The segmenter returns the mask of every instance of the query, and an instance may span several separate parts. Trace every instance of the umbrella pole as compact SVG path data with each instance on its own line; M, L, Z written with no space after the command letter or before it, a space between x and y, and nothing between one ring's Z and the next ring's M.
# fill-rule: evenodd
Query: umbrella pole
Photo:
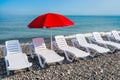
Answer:
M50 32L51 36L50 34L51 44L51 51L53 49L52 42L52 29L50 29Z

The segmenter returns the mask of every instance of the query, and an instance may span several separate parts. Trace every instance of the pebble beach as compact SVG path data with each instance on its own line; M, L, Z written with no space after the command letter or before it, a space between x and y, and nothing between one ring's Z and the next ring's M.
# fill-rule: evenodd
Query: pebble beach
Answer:
M6 71L5 66L3 54L3 48L0 48L0 80L120 80L120 51L116 51L115 53L111 54L99 54L97 55L93 58L89 57L85 59L78 59L71 63L69 63L65 60L64 59L63 64L59 64L55 63L56 64L50 64L44 68L45 69L40 68L37 57L36 57L33 59L31 58L29 54L29 50L28 45L22 45L23 52L27 54L29 61L33 64L30 71L25 69L21 70L14 71L10 71L10 75L8 76L6 75ZM61 53L60 51L55 51L60 55L64 53ZM50 45L48 42L47 45L48 49L50 46Z
M120 8L119 10L120 4L120 0L101 0L97 1L93 0L54 0L54 3L50 0L0 0L0 80L120 80ZM19 42L15 41L15 43L10 40L18 40ZM102 47L108 48L109 49L100 48ZM71 48L73 47L78 48L78 49ZM46 48L51 49L51 50L44 49ZM56 54L51 52L56 52ZM79 51L79 49L83 51ZM59 50L62 49L63 51ZM30 54L33 53L33 55ZM103 43L102 41L103 38Z

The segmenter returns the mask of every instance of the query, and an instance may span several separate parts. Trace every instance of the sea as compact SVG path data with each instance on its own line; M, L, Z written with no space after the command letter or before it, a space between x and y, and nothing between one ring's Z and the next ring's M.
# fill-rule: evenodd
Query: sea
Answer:
M31 42L32 40L32 38L41 37L47 39L49 42L50 34L50 29L45 29L47 28L41 29L30 29L28 28L28 24L39 15L0 15L0 44L4 44L6 40L12 40L17 39L21 42L25 43L27 42ZM83 33L97 32L95 31L100 32L108 32L112 30L120 30L120 16L98 16L94 15L96 16L79 15L65 15L65 16L73 21L75 25L73 26L61 28L58 28L52 29L53 38L56 35L72 35L80 33L84 34Z

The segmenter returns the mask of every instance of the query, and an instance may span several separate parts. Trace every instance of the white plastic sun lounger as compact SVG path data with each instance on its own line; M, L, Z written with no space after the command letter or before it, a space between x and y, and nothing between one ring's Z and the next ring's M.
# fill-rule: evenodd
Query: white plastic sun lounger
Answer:
M64 57L59 56L55 51L47 49L43 38L36 38L32 39L32 40L35 52L38 58L40 66L43 68L44 68L46 63L48 64L49 63L62 62L64 59ZM43 63L42 61L43 58Z
M90 54L90 50L89 49L95 50L96 52L101 53L105 53L110 52L110 50L106 48L98 46L99 45L92 44L87 42L84 36L85 35L80 34L76 34L76 40L78 41L74 42L72 41L73 44L80 44L78 46L84 47ZM74 39L74 41L75 41L75 40Z
M91 55L90 54L90 53L85 52L74 47L70 46L68 46L63 35L59 35L61 36L55 36L55 39L59 49L63 51L64 51L65 56L68 61L71 62L76 58L84 58ZM70 59L70 57L68 55L69 53L73 55L72 59Z
M5 57L5 61L7 73L8 76L9 74L9 70L17 70L21 69L28 68L33 65L32 64L32 63L29 62L27 57L25 53L22 53L22 49L21 48L18 40L9 40L11 41L7 41L5 42L5 46L6 50L5 48L6 52L5 50L6 53L4 53Z
M108 41L103 40L101 36L98 32L93 32L93 36L96 42L99 44L104 45L107 49L109 45L110 46L114 47L113 51L111 52L114 52L117 48L119 51L120 47L120 44L114 42Z
M111 33L116 41L116 42L120 42L120 37L119 33L115 30L114 30L112 31L111 32Z

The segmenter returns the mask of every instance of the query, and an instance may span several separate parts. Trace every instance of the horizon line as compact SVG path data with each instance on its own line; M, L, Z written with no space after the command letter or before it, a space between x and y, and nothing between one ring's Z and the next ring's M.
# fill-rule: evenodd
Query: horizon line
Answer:
M67 16L120 16L120 14L65 14L57 13L59 14ZM5 14L7 13L3 14L0 13L0 15L43 15L41 14ZM47 13L42 13L45 14ZM56 12L55 11L55 13L56 13Z

